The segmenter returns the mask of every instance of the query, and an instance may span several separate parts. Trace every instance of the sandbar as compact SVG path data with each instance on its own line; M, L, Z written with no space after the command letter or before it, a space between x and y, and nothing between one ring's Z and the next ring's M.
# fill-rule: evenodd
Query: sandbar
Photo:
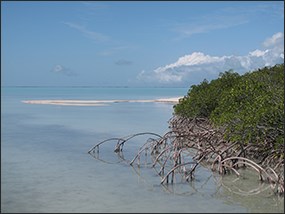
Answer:
M143 103L147 103L154 102L165 103L174 104L178 103L180 98L183 98L181 97L173 97L169 98L162 98L150 100L138 100L140 99L133 100L135 99L125 100L126 99L118 100L24 100L21 102L28 104L46 104L53 105L72 106L105 106L114 103L132 102Z

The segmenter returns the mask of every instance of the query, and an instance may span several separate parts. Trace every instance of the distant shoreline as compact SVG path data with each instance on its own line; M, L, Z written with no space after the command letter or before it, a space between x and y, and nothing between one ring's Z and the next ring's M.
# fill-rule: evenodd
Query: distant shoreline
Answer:
M24 100L21 102L28 104L37 104L52 105L71 106L104 106L108 105L112 103L121 103L125 102L132 103L136 102L137 103L145 103L156 102L163 103L176 104L178 103L180 98L183 98L181 97L172 97L170 98L163 98L148 100L129 99L119 100Z

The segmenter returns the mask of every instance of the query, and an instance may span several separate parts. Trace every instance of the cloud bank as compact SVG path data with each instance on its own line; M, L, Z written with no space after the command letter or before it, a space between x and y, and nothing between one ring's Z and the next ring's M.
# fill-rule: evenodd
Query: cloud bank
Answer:
M247 55L241 56L211 56L201 52L194 52L189 55L182 56L174 63L159 67L152 71L144 71L140 72L136 79L147 82L158 82L161 84L171 85L192 84L196 84L200 82L204 79L208 79L216 78L220 72L223 72L232 69L240 74L266 66L272 66L276 64L284 62L284 34L280 32L275 34L271 37L266 39L263 43L264 50L257 49L248 53Z

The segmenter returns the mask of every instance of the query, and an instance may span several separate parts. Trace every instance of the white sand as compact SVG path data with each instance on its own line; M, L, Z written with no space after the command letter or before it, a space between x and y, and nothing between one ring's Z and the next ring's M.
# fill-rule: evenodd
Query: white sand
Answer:
M179 99L183 97L173 97L171 98L165 98L150 100L26 100L22 101L23 103L32 104L45 104L56 105L75 106L105 106L111 103L128 102L139 102L143 103L150 102L154 102L167 103L174 104L178 103Z

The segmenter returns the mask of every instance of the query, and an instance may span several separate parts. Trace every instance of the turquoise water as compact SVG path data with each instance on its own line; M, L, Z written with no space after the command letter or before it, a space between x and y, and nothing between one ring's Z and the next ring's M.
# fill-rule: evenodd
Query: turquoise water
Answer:
M139 168L130 166L124 162L119 162L113 150L113 145L106 144L105 150L100 151L100 157L110 163L99 161L87 153L90 148L102 140L113 137L121 137L140 132L153 132L163 135L168 129L167 121L172 117L173 105L165 103L114 103L108 106L65 106L24 104L21 100L44 99L77 99L81 100L114 99L153 99L182 96L187 93L188 88L78 88L6 87L1 89L1 212L9 213L78 212L193 212L284 212L284 202L282 198L272 195L270 191L264 191L259 194L248 196L235 193L237 188L246 190L264 185L250 179L236 181L231 177L222 178L203 167L197 169L195 181L186 184L179 182L174 185L160 186L160 178L154 169L147 166ZM125 148L125 158L132 158L135 152L146 140L148 136L135 139Z

